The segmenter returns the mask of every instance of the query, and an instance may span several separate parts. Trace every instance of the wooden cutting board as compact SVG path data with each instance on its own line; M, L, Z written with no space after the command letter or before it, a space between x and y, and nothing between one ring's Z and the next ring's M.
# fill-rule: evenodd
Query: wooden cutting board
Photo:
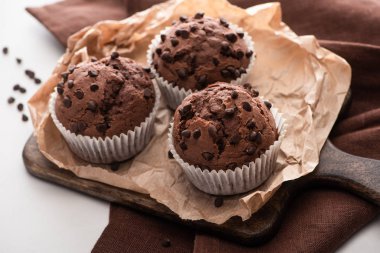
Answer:
M355 194L375 204L380 206L380 161L358 157L340 151L328 140L323 147L320 158L320 163L313 173L294 181L284 183L267 204L256 213L248 220L244 222L239 217L233 217L221 226L203 221L191 221L183 220L165 206L158 203L147 195L142 194L97 182L76 177L72 172L61 169L46 159L39 151L35 138L31 136L25 145L23 153L24 164L29 173L34 176L107 201L116 202L143 212L177 222L242 244L251 245L262 243L269 239L276 233L282 218L291 199L306 188L322 185L336 187Z

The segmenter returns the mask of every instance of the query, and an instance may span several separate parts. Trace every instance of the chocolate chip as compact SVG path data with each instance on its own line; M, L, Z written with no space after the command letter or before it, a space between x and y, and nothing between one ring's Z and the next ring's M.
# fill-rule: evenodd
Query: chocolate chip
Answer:
M239 49L236 53L236 57L239 59L242 59L244 56L244 52L240 50Z
M169 149L168 153L168 157L169 159L173 159L174 157L171 151Z
M231 92L231 98L233 99L237 99L238 97L238 92L234 90Z
M150 73L151 71L152 70L148 67L144 67L143 69L146 73Z
M67 85L69 89L73 88L74 84L74 81L72 80L68 80L67 83Z
M258 136L257 132L253 131L248 135L248 140L251 141L256 141L257 136Z
M197 83L197 88L199 89L203 89L207 84L207 75L202 75L198 78Z
M66 108L70 108L72 104L72 102L70 98L71 97L65 96L63 100L63 103Z
M202 19L204 17L204 13L202 12L198 12L194 15L194 19Z
M160 37L162 42L165 42L166 38L166 35L165 34L161 34Z
M269 101L264 101L264 103L269 110L271 109L272 105Z
M86 123L82 121L80 121L73 123L71 126L71 130L76 134L82 133L87 127L87 124Z
M68 78L69 73L68 72L64 72L62 73L61 74L62 79L63 77L64 82L66 82Z
M221 44L221 50L222 52L226 52L230 50L229 45L229 43L225 41L224 40Z
M214 201L214 206L217 208L221 207L223 205L224 201L223 197L219 197L221 196L217 197L216 197Z
M192 105L190 104L185 105L182 109L182 113L185 114L186 114L191 111L192 107Z
M119 57L119 53L115 51L113 53L112 51L111 58L112 60L117 59Z
M159 57L162 53L162 49L161 48L157 48L155 51Z
M228 28L229 26L228 22L223 18L220 18L220 24L225 27Z
M92 62L96 62L97 60L97 58L95 57L91 57L90 60Z
M204 152L203 151L202 156L206 161L210 161L214 158L214 154L213 154L209 152Z
M235 133L235 135L233 135L230 139L229 143L232 145L236 145L240 142L241 138L242 137L238 134L240 133Z
M24 107L22 103L19 103L17 106L18 111L23 111Z
M27 115L23 114L22 115L22 120L23 122L27 122L29 119Z
M187 52L185 50L181 50L177 52L176 52L174 56L174 60L176 61L180 60L185 56Z
M184 143L183 141L179 143L180 148L183 150L187 150L187 146L185 142Z
M231 164L230 162L227 166L226 165L227 169L233 170L237 167L237 163L233 162Z
M208 128L208 132L209 136L213 139L216 139L217 135L217 130L215 126L214 125L210 125Z
M117 64L112 64L112 68L116 70L120 70L120 66Z
M251 106L248 102L244 101L242 104L242 107L244 110L249 112L252 111L252 107Z
M99 87L96 83L92 83L90 87L90 89L92 92L96 92L99 88Z
M144 98L147 99L151 98L153 94L151 89L149 88L145 88L143 94Z
M181 136L185 138L190 138L191 136L191 131L187 129L185 131L184 129L181 133Z
M182 22L186 22L188 20L187 16L182 15L182 16L179 17L179 20Z
M179 112L181 116L181 120L191 119L194 115L194 112L191 111L191 104L188 104L183 107L183 108L179 110Z
M108 127L108 124L105 122L101 123L96 125L96 130L101 133L105 133Z
M225 115L224 113L225 118L232 118L234 115L235 111L235 107L231 107L233 108L229 108L225 109Z
M57 89L57 93L61 95L63 94L64 90L64 84L61 82L57 84L57 88L55 89Z
M20 93L26 93L26 88L22 87L20 87L19 90Z
M258 97L259 95L259 91L256 90L252 88L251 87L250 91L253 97Z
M256 141L259 145L262 141L262 137L261 133L257 133L256 140Z
M201 130L198 128L194 130L193 133L193 138L196 139L200 138L201 134Z
M171 44L174 48L175 47L179 44L179 41L176 39L171 39Z
M82 100L84 96L84 92L81 90L79 89L75 91L74 94L77 98L81 100L81 98Z
M41 79L37 78L34 78L35 85L36 84L40 84L41 83Z
M179 69L178 71L177 69L177 73L179 77L179 78L183 80L187 78L187 73L186 69Z
M254 146L249 146L251 147L246 148L245 153L248 155L253 155L255 153L256 149Z
M234 77L235 75L235 68L232 66L228 66L226 69L228 72L229 70L230 76Z
M242 73L247 73L246 69L242 67L239 69L240 73L241 73L244 74Z
M5 55L8 54L9 51L7 47L3 47L2 51L4 55L5 53Z
M70 65L68 69L68 70L71 75L74 71L76 67L74 66L76 65Z
M213 58L212 60L214 65L217 66L218 66L220 62L219 61L217 58Z
M95 101L91 100L89 101L88 101L87 105L87 109L93 112L96 112L97 110L98 105L97 104Z
M245 37L244 36L244 33L242 32L238 32L237 35L241 38Z
M165 51L161 56L162 60L168 63L172 63L173 62L173 58L170 54L169 52Z
M225 36L229 42L230 41L232 43L236 42L237 41L237 37L235 33L228 33L230 34L226 34Z
M20 86L19 84L15 84L13 87L14 92L15 91L19 90Z
M177 37L181 36L181 30L177 30L176 29L175 34Z
M225 148L225 142L223 138L219 138L216 142L216 144L218 148L219 154L223 152Z
M247 54L245 54L247 58L249 58L253 55L253 51L251 50L249 51L245 53Z
M162 247L165 247L166 248L171 246L171 242L170 239L166 238L162 241L162 244L161 242Z
M29 69L25 70L25 73L29 78L33 79L35 77L35 73L31 70L27 70Z
M110 168L112 171L116 171L119 170L120 166L120 163L112 163L111 165L110 163Z
M181 31L180 29L180 36L184 39L190 38L189 37L189 32L186 30L182 29Z
M246 125L248 129L254 129L256 125L254 120L253 119L249 119Z
M13 97L9 97L7 101L9 105L10 104L13 104L15 102L15 98Z
M196 30L197 32L198 27L194 25L190 26L190 31L194 33Z
M18 58L16 58L16 60L17 64L21 64L22 63L22 59Z
M97 77L98 75L98 71L96 70L90 70L89 72L88 70L88 75L91 77Z
M220 71L221 74L223 78L229 78L230 76L230 72L228 70L224 69Z

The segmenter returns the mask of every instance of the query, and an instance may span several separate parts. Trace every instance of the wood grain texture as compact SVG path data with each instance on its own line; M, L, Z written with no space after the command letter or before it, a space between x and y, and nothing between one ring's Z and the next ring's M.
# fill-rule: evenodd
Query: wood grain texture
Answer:
M380 206L380 161L353 156L343 152L334 147L328 140L321 153L320 163L314 172L300 179L284 183L267 204L263 207L248 220L244 222L238 217L233 217L221 226L203 221L191 221L183 220L165 206L156 202L147 195L142 194L97 182L76 177L72 172L61 169L46 159L39 151L35 138L31 136L24 147L23 156L25 167L31 175L101 199L122 204L149 214L177 222L242 244L251 245L263 243L272 237L278 228L288 205L292 198L304 188L320 186L320 185L338 187L358 195Z

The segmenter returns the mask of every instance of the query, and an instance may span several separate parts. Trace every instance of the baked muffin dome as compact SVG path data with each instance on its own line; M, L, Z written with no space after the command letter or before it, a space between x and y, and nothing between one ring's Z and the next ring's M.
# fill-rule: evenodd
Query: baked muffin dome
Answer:
M246 72L252 56L254 52L249 49L244 39L244 33L236 32L232 29L227 21L223 19L216 19L208 17L204 17L203 13L197 13L194 17L190 18L182 16L171 28L161 35L161 43L154 49L152 64L159 76L173 85L186 90L200 90L215 82L220 81L229 82L236 79Z
M149 73L149 69L143 69L139 64L132 60L127 58L119 57L118 53L114 52L111 56L100 60L80 64L76 66L69 68L68 72L61 73L63 79L57 86L57 90L58 94L55 105L56 116L65 128L76 134L93 137L111 137L122 133L126 133L130 130L134 130L135 126L139 126L149 115L154 107L155 99L155 94L154 87Z
M243 87L219 82L210 86L202 91L193 93L187 97L177 109L174 114L173 133L173 143L176 151L181 158L186 162L204 169L213 170L221 170L234 169L248 163L253 161L267 150L278 139L278 134L273 116L269 109L271 105L257 97L258 93L245 90Z

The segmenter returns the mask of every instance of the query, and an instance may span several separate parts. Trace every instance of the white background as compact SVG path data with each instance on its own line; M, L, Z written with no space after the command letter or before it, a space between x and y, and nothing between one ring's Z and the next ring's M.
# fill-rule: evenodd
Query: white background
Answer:
M24 144L33 131L31 121L25 123L21 121L21 113L17 112L16 105L8 105L6 101L11 94L19 102L25 103L38 87L24 75L24 70L28 68L34 70L42 80L46 80L52 71L58 59L65 50L48 31L30 15L24 10L26 6L38 6L49 3L55 2L55 0L0 0L0 49L4 46L8 46L9 54L4 57L0 51L0 159L1 163L0 170L0 252L72 252L90 252L93 246L108 222L109 203L42 181L31 176L25 170L21 155ZM380 217L356 235L341 248L339 252L379 252L380 246ZM25 94L12 92L12 86L18 82L29 91ZM24 62L20 65L16 64L15 57L20 57Z

